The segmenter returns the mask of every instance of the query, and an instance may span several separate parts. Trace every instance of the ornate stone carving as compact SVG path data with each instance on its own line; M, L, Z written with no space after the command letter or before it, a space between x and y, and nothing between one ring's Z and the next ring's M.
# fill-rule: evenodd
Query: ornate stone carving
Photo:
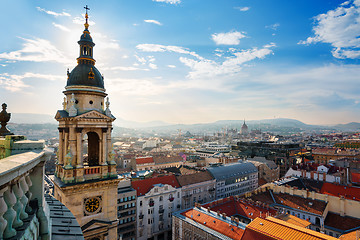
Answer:
M0 121L1 125L0 132L0 136L13 135L13 133L12 133L8 130L6 126L10 119L11 115L11 113L7 113L6 109L8 104L4 103L2 105L2 111L0 113Z
M75 102L76 102L74 93L72 93L72 97L70 101L70 104L68 112L69 113L69 117L73 117L77 115L77 110L75 106Z

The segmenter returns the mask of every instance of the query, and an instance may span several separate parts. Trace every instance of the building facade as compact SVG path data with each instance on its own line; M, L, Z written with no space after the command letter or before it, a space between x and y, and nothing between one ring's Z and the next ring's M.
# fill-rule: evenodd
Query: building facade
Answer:
M132 240L136 239L136 219L137 221L136 214L136 192L131 186L131 179L123 179L119 182L118 189L117 210L119 222L118 227L118 239L125 240Z
M170 176L157 177L141 180L133 181L132 186L137 192L137 239L145 239L152 238L156 239L160 238L167 239L171 239L171 233L170 235L172 221L171 218L173 212L180 210L181 206L181 188L174 175L168 175Z
M208 168L208 170L216 180L216 198L222 198L234 195L242 194L253 190L258 187L258 171L256 167L252 163L244 161L245 162L240 162L231 164L216 166Z
M195 203L205 203L214 200L216 195L215 193L216 181L208 171L201 171L191 174L181 175L176 177L181 187L182 197L182 209L193 207L195 206Z

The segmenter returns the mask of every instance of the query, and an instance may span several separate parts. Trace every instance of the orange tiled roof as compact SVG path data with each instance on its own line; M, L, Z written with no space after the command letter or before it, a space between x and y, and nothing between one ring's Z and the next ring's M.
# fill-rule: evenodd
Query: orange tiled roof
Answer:
M229 198L232 200L210 207L211 210L216 212L220 210L220 213L224 213L228 216L232 216L236 214L252 219L259 217L265 218L267 216L272 215L272 216L276 215L276 211L275 209L262 207L260 204L257 207L256 203L250 203L243 199L236 200L233 198ZM208 204L203 206L206 207L211 206Z
M279 204L290 207L294 209L298 209L303 211L310 212L315 214L322 215L326 207L327 203L319 200L305 199L299 196L281 193L273 193L274 198L277 204ZM252 200L261 202L269 204L274 204L274 202L269 193L269 191L265 191L267 192L257 194L250 197Z
M154 163L153 157L140 157L136 158L136 164L141 164Z
M276 218L280 219L284 221L298 226L306 228L307 227L312 224L310 222L303 219L301 219L297 217L290 214L283 214L276 217Z
M242 236L244 232L244 230L235 226L231 225L227 222L218 219L208 215L202 212L198 211L194 208L180 214L199 223L224 235L233 239L241 239Z
M353 200L360 201L360 188L358 187L346 186L342 185L338 185L331 183L324 182L322 187L320 191L320 193L326 194L334 196L343 196L347 199L349 199Z
M360 231L358 230L354 230L354 231L344 234L339 237L340 240L352 240L356 239L357 235L357 231Z
M316 240L334 240L338 239L321 233L292 224L272 217L269 217L265 219L257 218L247 225L246 229L243 235L242 240L274 239L281 240Z
M148 192L152 189L155 184L167 184L172 186L176 188L180 188L180 186L175 176L173 175L167 175L169 176L155 177L142 180L134 181L131 182L132 188L136 190L137 192L137 196L145 195Z

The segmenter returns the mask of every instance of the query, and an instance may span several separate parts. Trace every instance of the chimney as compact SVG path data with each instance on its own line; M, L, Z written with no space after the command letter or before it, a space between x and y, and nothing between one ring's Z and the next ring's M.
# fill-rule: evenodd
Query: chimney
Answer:
M235 220L234 216L231 216L231 222L234 222L234 218Z
M217 216L220 216L220 211L217 211Z
M226 219L226 213L223 213L222 217L224 218L222 219Z
M326 179L326 173L324 171L323 176L323 180L325 183Z
M210 212L210 207L207 207L207 212Z
M239 218L235 217L235 222L238 223L239 223Z

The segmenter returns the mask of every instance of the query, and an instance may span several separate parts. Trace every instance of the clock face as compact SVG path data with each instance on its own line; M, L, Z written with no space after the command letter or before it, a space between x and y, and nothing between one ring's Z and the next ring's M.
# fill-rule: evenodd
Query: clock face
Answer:
M85 208L86 212L91 213L93 213L97 211L100 207L100 198L98 197L92 197L94 198L89 198L85 200Z

